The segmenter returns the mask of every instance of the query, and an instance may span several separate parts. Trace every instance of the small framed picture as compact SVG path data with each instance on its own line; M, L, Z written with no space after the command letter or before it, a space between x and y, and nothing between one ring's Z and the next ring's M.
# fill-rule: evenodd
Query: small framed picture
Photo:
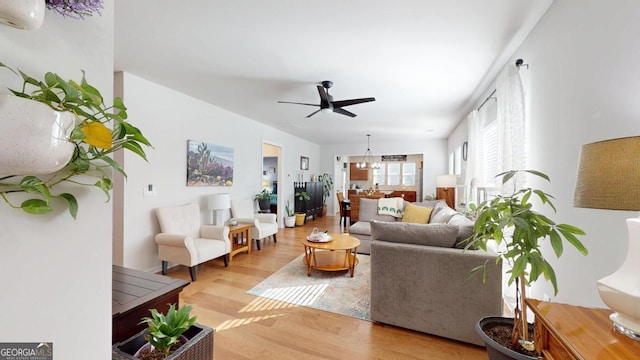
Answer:
M300 169L303 170L309 170L309 158L304 156L301 156L300 159Z

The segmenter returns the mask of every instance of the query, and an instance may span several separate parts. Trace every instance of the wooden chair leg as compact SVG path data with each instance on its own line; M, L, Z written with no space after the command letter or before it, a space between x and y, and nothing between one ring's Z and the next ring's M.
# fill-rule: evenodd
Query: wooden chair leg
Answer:
M277 241L276 234L273 234L273 239L275 244Z
M256 239L256 243L258 251L259 250L261 250L261 241L260 239Z
M229 266L229 254L225 254L223 258L224 262L224 266L227 267Z
M193 266L189 268L191 278L192 282L195 282L196 280L196 266Z
M167 274L168 262L166 261L162 261L162 274L165 275Z

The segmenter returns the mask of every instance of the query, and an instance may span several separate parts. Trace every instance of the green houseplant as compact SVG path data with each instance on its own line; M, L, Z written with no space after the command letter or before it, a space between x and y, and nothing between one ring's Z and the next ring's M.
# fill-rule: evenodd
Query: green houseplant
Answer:
M271 194L266 188L261 190L261 192L255 195L254 200L257 200L259 205L260 210L264 211L269 209L270 207Z
M296 223L295 221L296 226L303 226L306 218L306 208L305 203L311 199L310 195L305 191L300 191L293 194L298 200L296 203L296 208L297 206L295 217L296 215Z
M162 353L164 357L167 357L172 349L177 347L187 340L181 340L182 334L188 330L196 321L196 316L190 317L192 306L183 306L176 310L174 304L171 304L166 316L155 309L150 309L151 317L146 317L142 319L141 323L147 323L146 333L147 331L146 339L151 346L148 350L142 350L139 355L141 359L145 359L145 353L152 352L158 352ZM148 358L153 359L151 353Z
M508 285L516 284L516 306L514 313L512 336L507 345L514 352L531 354L534 345L529 333L529 325L526 318L526 286L536 281L541 276L552 283L556 295L558 290L555 272L541 251L542 242L548 239L556 257L562 256L565 240L585 256L588 252L577 236L586 234L580 228L566 224L559 224L533 209L534 205L531 200L536 198L555 212L556 208L551 201L552 196L538 189L528 188L516 188L516 177L523 173L531 174L550 182L546 174L532 170L506 171L497 175L504 185L513 179L514 189L511 194L484 201L475 208L476 216L473 235L468 239L467 248L480 248L487 251L489 241L494 241L503 245L504 250L499 252L499 258L510 266ZM484 338L480 332L484 332L479 323L476 329L479 335ZM482 271L482 265L472 270L474 272ZM487 342L487 348L491 356L490 344ZM517 358L514 354L509 354L511 358Z
M329 173L325 173L319 176L319 181L322 182L323 186L323 216L326 215L327 211L327 206L326 202L329 197L333 188L334 182L333 183L333 178Z
M22 77L23 83L21 90L9 89L15 97L40 103L63 114L72 114L75 123L62 141L66 144L71 144L70 159L59 169L50 173L36 176L32 174L1 174L0 179L0 196L10 207L20 209L31 214L44 214L52 211L54 200L63 200L72 217L77 217L78 203L74 195L67 192L56 192L57 186L64 183L98 188L104 192L109 202L113 184L111 174L113 169L127 177L124 169L111 158L111 154L122 149L130 151L146 160L146 156L143 146L151 146L140 130L127 121L126 107L120 98L115 98L112 106L105 105L101 93L86 81L84 71L80 82L65 80L55 73L47 72L42 82L19 70L15 70L0 62L0 67L6 68ZM9 198L23 193L22 203L16 204Z
M287 200L285 208L285 213L284 222L286 227L294 227L295 225L295 213L291 207L290 208L290 204L289 200Z
M214 332L212 328L195 323L196 317L190 317L191 305L183 306L177 309L174 304L169 304L166 315L154 309L150 310L152 316L143 318L140 324L147 324L147 328L135 334L129 338L112 346L112 360L134 360L138 359L153 360L165 359L170 360L208 360L213 359L213 340Z

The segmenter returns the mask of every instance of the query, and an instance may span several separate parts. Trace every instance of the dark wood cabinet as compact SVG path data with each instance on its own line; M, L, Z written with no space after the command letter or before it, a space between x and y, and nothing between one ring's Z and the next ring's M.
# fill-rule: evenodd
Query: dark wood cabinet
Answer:
M356 163L350 163L350 173L349 171L351 181L367 181L368 179L369 168L363 169L361 169L357 168Z
M166 313L171 303L179 307L179 294L190 282L182 280L113 265L112 270L112 343L120 342L145 329L146 325L140 323L142 317L150 316L149 309L156 309L161 312Z
M295 196L295 200L294 207L296 212L306 213L307 217L311 216L314 220L318 216L322 216L323 198L323 186L322 182L296 182L294 185L294 194L304 190L310 197L310 200L306 201L300 200L298 196Z

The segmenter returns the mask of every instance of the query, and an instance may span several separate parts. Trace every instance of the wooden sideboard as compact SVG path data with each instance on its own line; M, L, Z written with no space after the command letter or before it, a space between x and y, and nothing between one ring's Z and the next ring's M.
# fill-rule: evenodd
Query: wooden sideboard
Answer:
M179 293L190 283L187 281L113 265L112 270L112 344L122 341L143 330L146 326L139 323L142 317L151 316L149 309L156 309L164 313L168 310L170 303L179 306Z
M531 299L526 299L527 304L535 315L535 339L536 349L541 352L544 359L552 360L567 359L605 359L609 360L620 359L640 359L640 343L614 331L609 316L612 312L611 310L590 308L547 302Z

